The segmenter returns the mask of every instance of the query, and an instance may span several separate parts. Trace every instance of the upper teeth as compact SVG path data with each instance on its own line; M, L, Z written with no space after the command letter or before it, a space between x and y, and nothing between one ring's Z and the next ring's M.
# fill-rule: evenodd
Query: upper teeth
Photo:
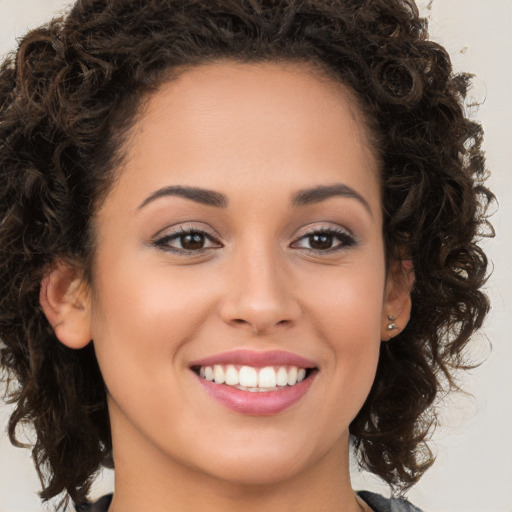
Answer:
M270 366L259 368L248 366L220 365L202 366L199 372L200 376L208 380L213 381L218 384L225 384L238 387L246 388L251 391L262 388L266 390L277 387L292 386L305 379L306 369L293 366Z

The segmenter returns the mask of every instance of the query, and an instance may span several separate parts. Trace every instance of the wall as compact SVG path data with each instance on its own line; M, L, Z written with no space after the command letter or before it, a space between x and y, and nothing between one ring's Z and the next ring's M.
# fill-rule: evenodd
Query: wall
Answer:
M512 175L511 171L512 145L506 123L512 121L512 67L509 62L512 51L512 0L422 0L422 12L431 18L430 32L433 39L446 46L452 55L455 68L472 72L478 76L472 95L479 101L485 100L475 117L483 123L487 135L485 145L488 167L493 173L490 183L500 202L499 211L493 218L498 237L485 243L495 268L487 287L493 302L493 308L483 333L493 343L493 350L486 363L465 378L464 387L475 397L453 396L443 404L444 425L435 432L434 448L438 456L437 462L410 495L412 501L428 512L512 512L512 346L509 334L512 330ZM2 405L0 412L0 512L39 512L43 510L36 493L39 485L28 451L12 448L3 434L9 409ZM0 56L14 47L16 37L62 10L69 2L61 0L0 0ZM384 489L381 484L369 475L356 474L353 481L356 488ZM112 486L112 474L107 472L95 485L95 495L101 495Z

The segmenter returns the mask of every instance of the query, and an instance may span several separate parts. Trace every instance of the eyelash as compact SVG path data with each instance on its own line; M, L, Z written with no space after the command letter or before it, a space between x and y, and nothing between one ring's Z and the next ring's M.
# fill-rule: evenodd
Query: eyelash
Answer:
M346 230L341 228L327 227L316 227L311 229L304 233L293 242L292 241L291 248L300 241L316 235L321 235L333 237L333 239L338 239L339 244L324 250L308 248L304 248L306 251L317 254L327 254L348 249L356 245L356 240L351 233Z
M156 239L151 243L154 247L183 256L201 254L212 248L218 249L224 246L214 237L205 231L197 228L180 227L178 230ZM326 227L321 227L317 228L313 228L294 240L289 246L293 248L299 248L296 244L301 241L313 236L329 236L341 242L336 245L325 250L302 247L305 251L316 254L327 254L350 248L356 244L355 238L346 230L340 228ZM172 247L169 243L174 240L181 240L183 244L183 236L200 235L205 240L217 245L214 247L204 247L194 250Z
M197 228L180 227L180 228L173 232L165 235L153 241L153 246L162 250L185 256L201 254L212 247L205 247L195 250L180 248L173 247L168 243L174 240L179 240L188 235L201 235L204 239L218 245L212 248L219 248L223 246L217 239L205 231Z

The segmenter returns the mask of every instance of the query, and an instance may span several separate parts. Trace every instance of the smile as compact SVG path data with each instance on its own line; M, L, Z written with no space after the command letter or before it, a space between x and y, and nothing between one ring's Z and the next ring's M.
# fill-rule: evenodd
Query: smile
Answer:
M320 370L314 362L292 353L281 351L263 351L238 350L211 356L194 362L189 366L203 390L217 402L237 413L259 416L277 414L289 408L301 400L311 387Z
M261 368L250 366L243 366L230 364L226 365L217 364L212 366L201 366L198 372L201 377L217 384L224 384L245 391L254 392L277 391L284 389L289 386L294 386L298 383L302 382L306 377L308 370L295 366L268 366Z

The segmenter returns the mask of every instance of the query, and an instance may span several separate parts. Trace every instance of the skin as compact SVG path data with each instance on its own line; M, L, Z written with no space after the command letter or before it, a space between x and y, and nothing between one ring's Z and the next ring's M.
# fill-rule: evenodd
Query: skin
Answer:
M91 293L85 293L73 276L56 273L47 279L41 301L61 341L78 349L92 339L107 388L116 468L116 490L111 512L180 510L249 511L365 511L351 489L348 465L349 425L363 404L374 380L381 339L387 339L387 315L394 314L401 329L408 318L409 293L399 285L393 270L386 272L378 167L361 117L349 91L302 64L244 64L222 61L188 70L153 94L130 135L118 181L96 215L97 248ZM256 416L235 412L209 397L189 367L191 361L234 349L289 351L314 361L319 371L307 394L289 409L274 415ZM201 187L224 194L226 207L209 206L183 197L165 195L148 201L155 191L171 186ZM359 197L336 195L306 205L294 206L290 199L300 190L341 184L350 187ZM162 239L182 227L210 234L202 250L179 252L184 238ZM311 231L335 229L343 234L327 237L336 249L312 249ZM73 303L62 315L58 307Z

